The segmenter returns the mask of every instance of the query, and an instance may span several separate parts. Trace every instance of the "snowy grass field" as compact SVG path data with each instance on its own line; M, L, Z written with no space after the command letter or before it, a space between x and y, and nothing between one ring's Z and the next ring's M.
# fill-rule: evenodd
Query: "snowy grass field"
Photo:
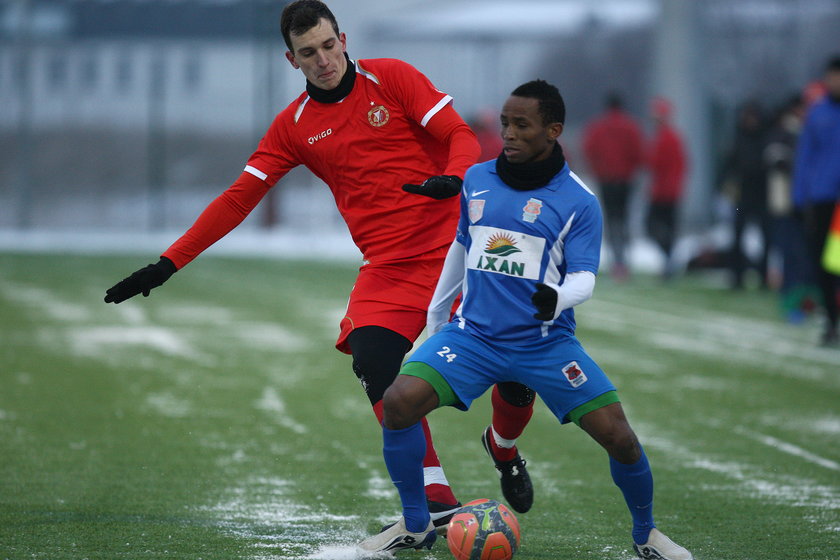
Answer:
M104 289L148 261L135 257L17 254L0 252L0 559L354 559L352 544L399 515L399 503L382 462L380 433L348 359L332 347L356 269L351 264L205 256L146 298L135 298L117 306L103 304ZM774 293L730 292L694 277L665 286L643 276L623 285L601 280L593 300L578 308L579 338L617 385L628 414L650 457L656 481L656 519L661 530L694 552L696 560L837 560L840 556L840 352L816 348L817 324L794 327L780 321ZM521 560L631 560L628 512L610 478L605 454L574 425L560 427L540 402L520 445L537 488L534 509L518 517L522 528ZM501 499L497 477L478 440L490 417L487 395L467 414L448 409L434 412L430 418L447 475L461 501L482 497ZM427 560L451 558L443 540L430 551L401 553L405 559Z

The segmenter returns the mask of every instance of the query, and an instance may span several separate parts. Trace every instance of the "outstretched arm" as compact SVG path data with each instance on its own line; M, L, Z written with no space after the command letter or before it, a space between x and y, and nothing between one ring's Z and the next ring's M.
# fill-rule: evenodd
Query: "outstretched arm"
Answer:
M243 172L237 180L224 192L209 204L189 230L161 255L170 259L179 270L241 223L271 188L263 180L247 172Z
M161 285L180 269L242 222L258 203L270 188L264 181L247 172L243 172L235 183L208 205L190 229L163 253L158 263L148 265L106 290L105 303L120 303L141 293L147 297L151 290Z

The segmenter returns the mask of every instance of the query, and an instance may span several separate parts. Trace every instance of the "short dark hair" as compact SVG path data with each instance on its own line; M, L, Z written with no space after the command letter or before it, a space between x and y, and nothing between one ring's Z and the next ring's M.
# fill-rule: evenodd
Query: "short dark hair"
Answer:
M280 23L282 35L289 50L293 51L291 39L292 34L299 35L318 25L320 18L328 19L337 37L340 33L337 20L326 4L318 0L296 0L285 7L282 13Z
M826 65L826 72L836 72L840 71L840 53L831 57L828 61Z
M532 98L538 100L539 106L539 112L543 120L543 124L548 124L556 122L565 123L566 110L564 100L557 87L541 79L537 79L523 84L517 87L510 95L521 97Z

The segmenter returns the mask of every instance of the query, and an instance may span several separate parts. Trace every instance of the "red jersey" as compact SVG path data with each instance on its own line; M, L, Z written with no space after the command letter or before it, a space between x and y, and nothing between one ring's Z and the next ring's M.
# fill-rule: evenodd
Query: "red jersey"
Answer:
M451 106L452 97L436 89L424 75L407 63L392 58L355 61L356 76L351 92L341 102L321 103L304 93L277 116L249 160L240 179L210 205L191 229L164 253L179 268L238 224L276 182L296 165L304 165L327 184L357 246L368 261L381 262L411 258L450 244L455 234L459 212L459 197L439 200L402 191L403 183L421 183L430 176L446 174L463 177L466 169L476 161L479 150L474 134Z
M584 135L584 153L591 170L600 182L626 182L632 179L643 160L643 141L640 128L630 116L618 109L612 109L588 126Z
M686 159L681 139L674 129L668 125L661 125L657 129L649 147L648 160L651 177L650 199L655 202L676 202L681 197L686 170Z

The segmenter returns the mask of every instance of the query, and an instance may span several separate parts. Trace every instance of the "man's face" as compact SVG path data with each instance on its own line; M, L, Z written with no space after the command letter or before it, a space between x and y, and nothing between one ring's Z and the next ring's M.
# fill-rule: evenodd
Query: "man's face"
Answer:
M343 32L338 37L328 19L321 18L318 24L299 35L292 33L290 37L293 50L286 52L286 57L295 69L301 69L307 80L320 89L331 90L337 87L347 68L347 61L344 55L346 47L346 38Z
M824 81L825 83L826 89L830 96L836 99L840 98L840 71L836 70L826 72Z
M544 124L542 117L539 112L539 103L538 99L515 96L510 96L504 105L500 117L502 129L503 151L508 160L512 163L526 163L547 159L551 154L557 139L562 132L563 125L559 123Z

